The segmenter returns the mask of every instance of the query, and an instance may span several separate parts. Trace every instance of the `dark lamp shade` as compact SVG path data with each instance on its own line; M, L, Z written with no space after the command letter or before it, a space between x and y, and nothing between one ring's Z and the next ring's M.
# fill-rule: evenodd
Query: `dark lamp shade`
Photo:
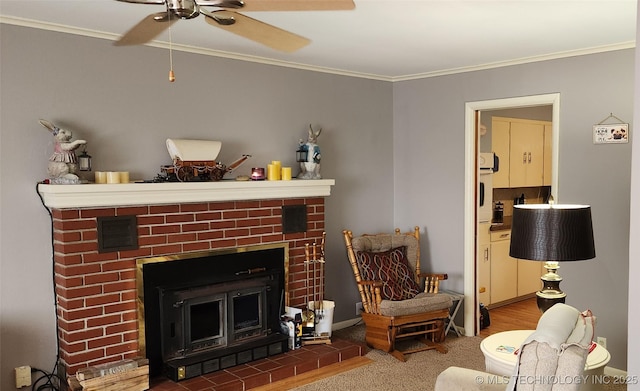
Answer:
M511 231L510 256L519 259L546 261L574 261L591 259L595 257L594 241L590 206L582 205L555 205L540 204L536 205L520 205L514 206Z

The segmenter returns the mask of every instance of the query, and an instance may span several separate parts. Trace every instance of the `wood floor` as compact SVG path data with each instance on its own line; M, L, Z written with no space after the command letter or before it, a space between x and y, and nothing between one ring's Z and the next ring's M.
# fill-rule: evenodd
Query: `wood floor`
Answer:
M537 306L535 297L504 306L493 308L489 307L490 319L490 326L480 331L479 336L484 337L503 331L529 329L535 329L541 313Z

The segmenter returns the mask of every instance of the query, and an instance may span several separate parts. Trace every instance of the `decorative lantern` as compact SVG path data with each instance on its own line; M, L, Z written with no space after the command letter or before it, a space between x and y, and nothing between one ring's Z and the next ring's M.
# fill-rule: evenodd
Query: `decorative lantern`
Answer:
M92 157L86 152L86 149L84 149L81 154L77 157L78 161L78 169L81 171L91 171L92 169L92 165L91 161Z
M296 161L299 162L307 162L308 154L308 150L306 147L306 145L302 144L304 145L300 145L299 149L296 152Z

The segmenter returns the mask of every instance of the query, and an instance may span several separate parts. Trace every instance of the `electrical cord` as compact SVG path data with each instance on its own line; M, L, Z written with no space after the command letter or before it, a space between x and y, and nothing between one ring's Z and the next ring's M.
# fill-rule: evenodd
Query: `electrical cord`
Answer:
M46 205L42 196L38 189L39 184L45 184L49 182L47 179L36 184L36 192L43 206L49 215L51 223L50 228L52 255L52 279L54 299L54 311L56 319L56 359L52 371L49 373L43 370L36 368L32 368L32 372L41 372L43 375L34 382L32 386L32 391L52 390L59 391L66 388L66 381L56 373L60 359L60 350L58 308L57 293L55 279L55 265L54 242L53 216L50 209ZM46 382L37 387L35 386L46 378ZM57 381L57 385L53 384L56 379ZM59 388L64 384L64 388Z
M67 388L61 388L60 385L65 384L65 380L54 372L48 373L42 369L36 368L32 368L30 372L35 373L39 372L43 374L33 383L32 387L32 391L37 391L50 390L59 391ZM39 382L46 380L43 384L37 386ZM53 381L57 381L58 385L56 386Z
M355 321L357 322L349 326L346 327L353 327L361 324L362 322L363 324L363 320L361 319L357 320L359 321Z

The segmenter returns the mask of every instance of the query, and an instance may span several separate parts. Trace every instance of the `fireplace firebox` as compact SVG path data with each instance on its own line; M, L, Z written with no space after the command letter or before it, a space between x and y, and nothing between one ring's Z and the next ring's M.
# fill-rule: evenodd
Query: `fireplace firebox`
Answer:
M150 363L150 374L155 375L163 372L174 381L186 379L287 351L287 336L281 333L279 317L285 306L285 279L288 267L288 244L281 243L198 253L179 254L167 257L144 258L137 261L138 273L139 322L141 331L139 344Z

